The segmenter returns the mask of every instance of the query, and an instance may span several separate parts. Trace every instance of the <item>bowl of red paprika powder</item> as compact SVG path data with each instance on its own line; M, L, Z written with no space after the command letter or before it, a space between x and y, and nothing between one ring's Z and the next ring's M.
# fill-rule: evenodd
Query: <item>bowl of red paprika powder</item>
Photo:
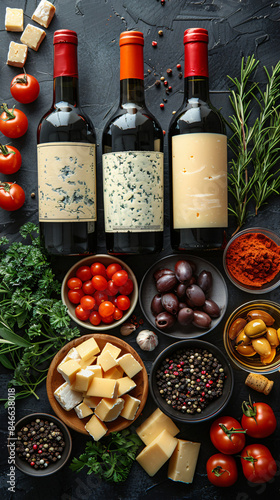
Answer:
M256 294L261 294L269 292L278 287L280 283L280 237L268 229L257 227L243 230L237 233L229 242L224 250L223 263L226 274L230 281L238 288L249 293Z

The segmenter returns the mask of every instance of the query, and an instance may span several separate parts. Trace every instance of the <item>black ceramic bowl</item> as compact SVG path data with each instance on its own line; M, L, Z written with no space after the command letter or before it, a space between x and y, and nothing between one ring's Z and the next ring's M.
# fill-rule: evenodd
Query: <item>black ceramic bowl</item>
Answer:
M14 434L9 433L8 446L10 457L15 459L15 464L19 470L28 475L36 477L43 477L48 476L56 472L64 466L69 458L72 448L72 438L67 428L61 420L50 414L44 413L34 413L25 416L16 422ZM26 461L21 459L16 452L11 451L16 447L12 444L16 442L17 432L19 432L23 427L36 419L40 419L45 421L52 422L62 431L64 438L65 446L60 459L50 465L44 469L35 469Z
M215 417L220 413L227 404L231 396L233 389L234 378L232 369L222 351L215 346L207 342L193 339L176 342L169 346L159 354L153 364L149 379L149 386L151 394L157 406L168 416L173 420L183 423L199 423ZM214 399L199 413L189 414L191 413L182 413L181 411L173 409L160 394L156 379L157 372L165 358L171 358L178 349L205 349L214 355L222 365L225 375L225 377L222 395L216 399Z

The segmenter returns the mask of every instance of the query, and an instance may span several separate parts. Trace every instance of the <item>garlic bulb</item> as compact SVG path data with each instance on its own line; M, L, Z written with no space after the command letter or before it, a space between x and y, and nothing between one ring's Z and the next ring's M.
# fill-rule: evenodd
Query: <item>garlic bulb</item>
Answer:
M152 331L148 330L143 330L138 333L138 334L136 338L136 341L140 348L145 351L152 351L155 349L158 344L158 338L156 334Z

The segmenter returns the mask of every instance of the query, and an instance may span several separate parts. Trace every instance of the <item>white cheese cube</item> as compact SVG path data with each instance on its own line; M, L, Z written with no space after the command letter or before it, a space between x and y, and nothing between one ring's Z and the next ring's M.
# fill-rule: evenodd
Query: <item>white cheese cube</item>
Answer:
M5 29L8 31L19 32L23 32L24 22L23 9L13 8L6 7L5 22Z
M65 382L55 390L54 395L59 404L61 405L64 410L69 411L71 410L82 401L82 395L79 393L75 391L71 390L70 385Z
M76 360L69 360L64 363L59 365L59 372L67 383L71 386L74 382L75 381L77 372L81 370L80 363Z
M95 409L95 415L101 420L105 422L110 422L116 419L120 414L123 408L124 404L124 400L121 398L113 399L109 399L103 398L100 402Z
M128 394L125 394L121 397L124 401L124 406L122 410L120 415L124 418L128 420L132 420L134 419L138 409L141 401L139 399L135 398Z
M9 47L9 49L7 59L7 63L8 65L22 68L25 65L27 57L28 50L27 45L21 44L11 41Z
M142 367L140 363L129 353L126 354L122 356L117 360L119 365L130 378L134 377L136 374L142 370Z
M88 416L93 414L93 411L83 402L82 402L74 408L75 411L77 415L80 419L82 419Z
M106 434L108 429L106 425L101 421L99 420L97 416L93 415L90 420L89 420L85 426L85 428L90 435L92 436L95 441L97 441Z
M45 27L47 29L55 13L56 9L54 5L50 2L46 0L41 0L34 12L32 16L32 20Z
M74 382L71 387L74 390L80 392L86 392L94 376L94 374L91 370L87 369L82 369L76 373L76 377Z
M27 46L35 51L38 51L39 47L46 35L45 31L40 28L34 26L30 24L28 24L25 29L20 39L21 42L27 45Z
M100 350L97 343L93 337L83 342L76 347L79 354L81 358L85 361L89 359L100 352Z
M118 390L117 395L119 397L136 387L136 383L131 379L128 377L123 377L119 379L117 379L118 386Z

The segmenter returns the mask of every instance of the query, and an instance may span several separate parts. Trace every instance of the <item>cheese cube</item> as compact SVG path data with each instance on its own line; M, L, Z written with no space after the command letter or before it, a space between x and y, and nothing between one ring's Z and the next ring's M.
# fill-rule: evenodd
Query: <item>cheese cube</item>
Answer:
M74 382L75 381L77 372L81 370L80 365L77 360L69 360L64 363L60 365L59 366L59 372L67 383L71 386Z
M81 358L85 361L91 358L91 356L98 354L100 351L98 345L93 337L78 345L76 348Z
M32 16L32 20L45 27L47 29L55 13L56 9L54 5L50 2L46 0L41 0L34 12Z
M92 356L88 359L87 360L79 359L79 361L81 368L87 368L93 364L96 359L96 356L94 355Z
M82 395L79 393L75 391L71 390L70 385L65 382L55 390L54 395L59 404L61 405L64 410L69 411L71 410L82 401Z
M89 407L83 402L82 402L74 408L75 411L77 415L80 419L82 419L92 414L93 414L93 412L90 407Z
M117 379L118 385L118 394L117 392L118 397L119 397L136 387L136 383L131 379L128 377L123 377L119 379Z
M123 369L119 366L118 365L113 367L104 373L104 378L118 379L122 377L124 372L123 373Z
M93 415L90 420L86 423L85 428L90 435L92 436L95 441L97 441L103 437L107 432L107 428L105 424L101 421L94 415Z
M165 428L173 437L181 431L178 428L175 424L170 417L166 416L158 407L136 430L136 432L138 435L146 445L150 444Z
M118 363L127 375L131 378L136 375L136 374L142 370L142 366L129 352L118 359Z
M193 442L179 439L177 445L170 459L168 469L168 477L174 481L178 481L186 483L192 483L200 448L200 443Z
M87 391L90 384L94 376L94 374L91 370L85 369L81 369L81 370L77 372L75 380L71 387L71 389L81 392Z
M110 379L106 379L102 378L94 377L91 383L87 392L87 397L92 396L104 398L117 398L118 392L118 383L116 380Z
M21 42L25 44L32 49L36 51L38 51L39 47L46 35L45 31L40 28L34 26L30 24L28 24L25 29L20 39Z
M128 394L124 394L122 398L124 401L124 406L122 410L120 415L124 418L128 420L132 420L134 419L140 404L140 400L136 398L135 398Z
M121 352L121 349L114 345L108 342L107 342L104 347L101 354L102 354L107 351L109 351L115 360Z
M85 396L83 400L84 403L90 408L96 408L96 407L99 403L101 400L102 399L98 397L88 396L90 397Z
M120 414L123 408L124 404L124 402L122 398L112 399L103 398L95 409L95 413L97 417L101 420L105 422L110 422L116 419Z
M25 65L27 57L28 50L27 45L21 44L11 41L9 45L9 49L7 59L7 64L13 66L22 68Z
M103 378L103 371L100 365L89 365L87 368L87 370L90 370L93 374L94 376L99 378Z
M5 29L8 31L19 32L23 32L24 22L23 9L13 8L6 7L5 22Z
M171 456L177 444L177 438L173 437L167 430L163 430L157 437L157 438L144 448L136 458L137 461L150 476L154 476L158 471Z
M69 350L69 351L63 359L60 364L61 364L69 360L69 359L73 359L78 360L80 359L78 352L75 347L74 347Z
M105 351L102 351L102 352L98 358L98 362L101 366L104 371L105 372L117 365L117 361L114 358L109 350Z

